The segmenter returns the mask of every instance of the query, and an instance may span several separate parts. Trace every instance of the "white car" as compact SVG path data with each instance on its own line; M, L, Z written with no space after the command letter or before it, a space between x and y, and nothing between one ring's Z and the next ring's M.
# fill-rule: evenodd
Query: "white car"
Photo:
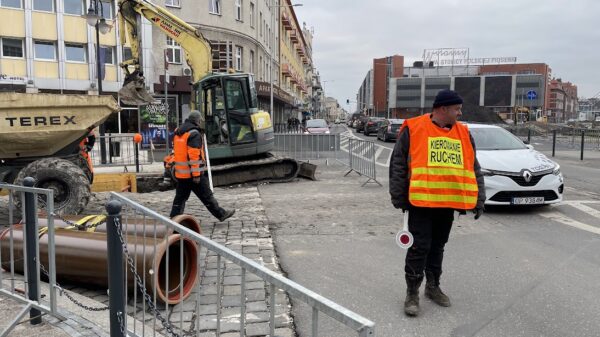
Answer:
M562 201L564 185L562 175L558 164L534 149L506 130L498 126L474 124L468 124L469 130L475 142L478 160L485 178L486 198L485 205L540 205L558 203Z

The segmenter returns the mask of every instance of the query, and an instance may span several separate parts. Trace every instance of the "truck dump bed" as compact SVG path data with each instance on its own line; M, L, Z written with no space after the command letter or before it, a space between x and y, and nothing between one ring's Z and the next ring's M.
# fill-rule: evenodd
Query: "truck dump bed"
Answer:
M110 114L119 110L118 104L112 96L69 95L65 94L34 94L12 93L0 93L0 159L7 159L50 156L82 137L92 128L98 126L108 118Z

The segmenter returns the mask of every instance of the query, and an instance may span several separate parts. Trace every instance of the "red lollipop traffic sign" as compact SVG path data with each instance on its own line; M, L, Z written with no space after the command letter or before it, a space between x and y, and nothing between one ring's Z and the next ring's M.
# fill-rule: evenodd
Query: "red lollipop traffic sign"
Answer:
M413 237L411 233L409 232L408 227L408 223L409 213L407 210L404 214L403 218L403 229L398 232L396 236L396 243L399 247L403 249L407 249L411 247L413 243Z

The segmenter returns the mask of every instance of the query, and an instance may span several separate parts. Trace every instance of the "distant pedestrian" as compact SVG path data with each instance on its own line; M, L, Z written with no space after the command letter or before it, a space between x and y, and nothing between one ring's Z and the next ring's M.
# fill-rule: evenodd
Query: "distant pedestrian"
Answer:
M404 304L404 312L411 317L419 314L419 289L425 273L426 279L425 295L439 305L446 307L451 306L450 299L439 288L444 249L448 239L454 218L454 210L464 213L468 210L474 211L476 220L482 215L485 198L484 180L476 155L475 145L467 126L456 121L461 114L463 100L455 91L443 90L436 95L432 113L406 120L402 126L397 142L393 151L389 171L391 201L395 207L409 213L409 229L414 239L413 245L407 251L405 263L405 278L407 285L407 294Z
M220 221L224 221L235 213L235 210L226 210L220 207L210 188L208 178L204 172L206 169L206 159L202 133L200 127L201 114L197 111L192 111L182 125L175 131L175 135L173 141L174 145L173 149L174 153L174 170L177 181L176 192L170 215L171 218L177 215L182 214L185 208L185 204L192 191L201 200L211 214Z

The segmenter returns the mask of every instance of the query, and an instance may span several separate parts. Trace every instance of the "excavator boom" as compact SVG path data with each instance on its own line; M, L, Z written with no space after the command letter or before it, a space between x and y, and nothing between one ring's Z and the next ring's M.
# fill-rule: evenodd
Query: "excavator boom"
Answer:
M119 0L119 26L122 32L120 42L124 45L127 40L131 44L132 58L120 63L126 75L123 88L119 92L121 99L125 104L140 105L152 103L156 100L146 91L145 86L142 66L140 60L141 50L139 41L140 35L138 21L139 16L147 19L169 37L179 44L184 51L185 58L192 71L192 79L195 83L211 72L211 47L200 31L163 8L145 0Z

